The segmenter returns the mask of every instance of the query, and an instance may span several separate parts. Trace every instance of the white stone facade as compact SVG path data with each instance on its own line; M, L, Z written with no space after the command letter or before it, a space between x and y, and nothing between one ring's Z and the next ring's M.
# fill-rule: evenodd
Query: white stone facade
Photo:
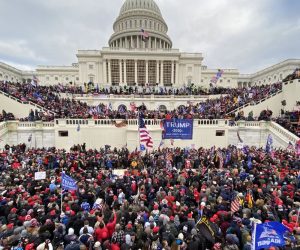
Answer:
M113 125L111 120L101 120L61 119L54 122L26 122L12 121L0 123L0 135L2 139L0 143L0 151L7 142L10 145L16 145L20 143L24 143L29 147L54 147L68 150L75 144L79 144L86 143L87 148L98 149L107 145L120 148L126 145L131 151L139 146L138 137L138 129L137 120L128 120L128 126L121 128L117 128ZM176 140L172 146L170 140L164 140L164 147L192 147L193 143L196 149L200 147L209 148L213 146L220 147L225 147L238 144L237 131L239 131L241 137L248 146L264 147L268 134L272 134L274 148L286 148L289 142L296 143L299 138L275 123L262 121L258 122L248 122L240 121L234 126L230 126L227 120L194 120L193 127L193 140ZM154 142L154 149L159 147L161 140L160 120L146 120L146 124ZM32 141L27 141L30 136ZM80 129L78 132L78 123Z
M0 81L22 82L27 81L31 81L31 80L36 72L30 71L23 71L9 65L5 63L1 62L0 63Z
M151 84L152 85L181 87L193 83L197 86L208 88L212 77L217 74L218 69L208 69L207 66L202 65L203 57L201 53L186 53L172 47L172 41L168 35L168 27L156 3L152 0L126 0L122 6L120 12L113 25L113 33L109 39L108 43L109 47L104 47L100 50L78 50L77 55L78 62L68 66L38 66L35 72L27 72L19 70L6 64L0 63L0 81L24 81L32 78L32 75L36 74L41 85L51 85L60 83L64 85L70 83L78 85L82 85L85 83L92 82L99 85L99 87L114 85L126 86ZM300 67L300 60L294 59L290 59L252 74L240 74L237 69L222 69L224 73L218 82L218 86L229 87L233 88L274 83L285 78L288 74L292 73L295 68ZM146 31L147 37L144 36L141 30Z

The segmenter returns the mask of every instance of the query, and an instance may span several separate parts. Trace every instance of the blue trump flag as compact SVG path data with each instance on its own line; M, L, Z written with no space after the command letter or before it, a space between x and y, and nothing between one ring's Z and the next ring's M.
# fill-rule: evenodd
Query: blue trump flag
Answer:
M258 250L261 249L268 248L272 246L284 246L285 244L284 234L288 231L288 230L289 229L279 222L273 221L274 222L270 222L261 224L255 224L252 233L252 249Z
M193 139L193 120L191 119L174 119L170 120L164 120L163 125L163 129L164 133L162 133L162 139L176 139L189 140Z
M77 190L77 188L78 188L75 180L69 176L67 175L63 172L62 175L62 189L67 190Z

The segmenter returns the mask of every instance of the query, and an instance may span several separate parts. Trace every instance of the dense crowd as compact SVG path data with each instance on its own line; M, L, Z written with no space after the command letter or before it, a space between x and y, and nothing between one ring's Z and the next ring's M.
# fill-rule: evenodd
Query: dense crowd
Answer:
M108 146L99 150L87 150L85 145L74 146L70 152L53 148L45 149L26 149L26 144L11 147L7 145L0 158L1 179L0 186L0 249L63 249L106 249L110 250L149 249L183 250L188 249L222 249L226 250L251 249L251 229L253 222L281 221L289 230L286 236L286 250L300 245L300 235L298 213L300 202L300 184L299 179L300 161L295 152L286 150L273 150L269 155L262 148L248 147L239 149L234 146L222 149L195 149L165 148L142 154L136 150L130 153L127 148L112 149ZM62 170L77 182L78 190L64 192L61 200L61 180ZM46 178L42 180L34 180L35 171L46 171ZM118 176L114 174L115 168L126 168L124 175ZM238 198L238 210L233 212L231 203Z
M56 85L57 91L64 93L81 95L85 94L104 95L111 95L109 94L118 95L171 95L183 96L190 95L208 95L225 94L229 94L232 88L227 88L212 86L208 89L205 89L201 87L190 84L189 86L175 87L165 86L163 87L158 85L152 86L147 84L144 86L119 86L99 87L98 83L95 87L95 84L90 82L91 83L86 83L82 86L75 86L71 84L69 85L60 85L62 84Z
M23 101L31 101L55 113L55 115L46 112L41 112L36 116L29 116L28 120L37 117L43 120L51 120L55 118L83 118L106 119L135 119L137 115L135 104L133 106L129 111L125 108L114 111L110 105L99 104L98 106L89 106L83 102L68 98L61 98L59 92L59 86L32 86L31 84L7 83L0 83L0 89L3 91ZM216 99L207 99L206 101L199 103L193 103L189 101L189 104L185 106L181 106L174 110L163 111L157 110L147 110L146 106L142 105L145 110L145 118L153 119L174 118L216 119L228 118L226 114L248 103L253 105L267 96L276 92L282 88L282 83L277 83L272 85L266 85L230 90L230 95L221 95L221 97Z
M298 111L293 111L291 112L286 112L280 117L276 118L276 121L277 123L285 128L299 137L300 137L300 112Z
M6 112L5 110L2 110L2 113L0 115L0 122L11 120L15 120L15 118L13 114L11 113Z

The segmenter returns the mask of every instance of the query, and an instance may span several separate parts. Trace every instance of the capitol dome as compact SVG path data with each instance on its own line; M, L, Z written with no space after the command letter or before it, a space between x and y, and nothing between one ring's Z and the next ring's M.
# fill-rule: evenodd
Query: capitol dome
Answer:
M160 10L154 0L126 0L121 8L119 15L113 25L114 33L109 40L109 46L113 48L142 49L140 48L157 49L168 49L172 48L172 42L167 34L168 28L163 18ZM144 30L144 37L142 31L142 30Z
M153 0L139 0L141 1L135 0L127 0L123 5L120 11L120 14L118 15L123 15L125 12L138 9L145 9L152 12L157 14L158 16L162 17L161 14L160 10L157 5Z

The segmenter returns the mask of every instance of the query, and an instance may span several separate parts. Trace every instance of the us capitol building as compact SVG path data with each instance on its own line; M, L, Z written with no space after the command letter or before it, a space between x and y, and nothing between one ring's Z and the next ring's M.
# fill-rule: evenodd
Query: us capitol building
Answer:
M193 83L197 86L209 87L211 78L217 73L217 69L209 69L202 64L203 58L202 53L186 53L172 47L172 41L168 34L168 27L157 4L152 0L126 0L121 8L120 12L113 25L113 33L109 39L109 47L105 47L100 50L78 50L77 56L78 62L74 63L70 66L38 66L36 71L31 72L19 70L0 61L0 80L15 81L23 81L31 79L35 74L42 85L60 84L67 84L71 82L77 85L90 82L104 86L116 85L123 86L142 86L146 84L153 85L178 87ZM238 69L222 69L224 73L218 83L224 87L238 87L273 83L282 79L296 68L300 66L300 60L294 59L289 59L253 74L239 74ZM143 36L141 30L144 30L147 37Z

